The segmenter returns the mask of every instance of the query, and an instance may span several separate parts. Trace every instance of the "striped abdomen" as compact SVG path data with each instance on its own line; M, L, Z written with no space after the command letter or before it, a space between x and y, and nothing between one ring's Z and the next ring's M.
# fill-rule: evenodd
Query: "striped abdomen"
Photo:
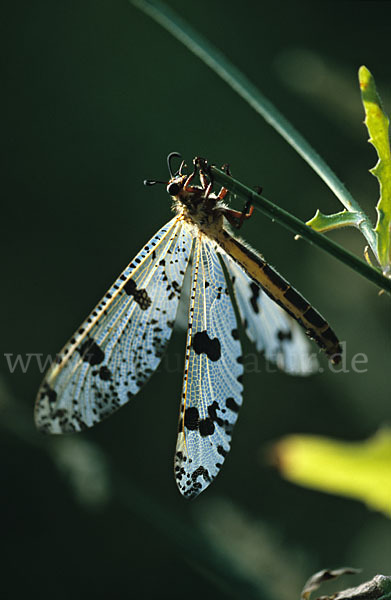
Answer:
M324 350L333 363L340 363L342 350L337 337L327 322L310 304L304 297L300 294L282 277L257 254L231 235L226 230L222 230L214 236L217 242L245 271L273 300L290 314L305 329L308 336L315 340L320 347Z

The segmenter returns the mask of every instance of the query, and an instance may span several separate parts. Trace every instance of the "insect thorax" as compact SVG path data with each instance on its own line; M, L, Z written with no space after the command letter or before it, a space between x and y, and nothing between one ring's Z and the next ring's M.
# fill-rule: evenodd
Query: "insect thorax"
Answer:
M205 199L204 189L192 187L192 191L182 190L174 199L174 209L178 215L182 216L183 219L192 225L196 225L202 231L208 234L215 228L221 229L223 225L223 213L221 203L218 199L215 194L211 194Z

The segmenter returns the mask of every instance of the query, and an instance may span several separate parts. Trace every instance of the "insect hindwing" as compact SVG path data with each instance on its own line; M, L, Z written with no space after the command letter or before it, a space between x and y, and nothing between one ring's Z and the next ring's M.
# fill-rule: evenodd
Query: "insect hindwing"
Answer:
M224 253L223 258L232 281L235 296L245 331L250 340L255 343L257 350L264 353L266 359L275 364L286 373L296 375L308 375L316 371L318 365L318 361L313 353L313 349L302 329L292 317L269 297L261 287L257 285L231 257Z
M201 234L196 240L193 258L192 281L183 388L175 463L175 474L179 489L186 497L194 497L207 487L217 474L230 448L231 433L242 401L242 381L243 367L236 318L225 280L225 276L213 243Z

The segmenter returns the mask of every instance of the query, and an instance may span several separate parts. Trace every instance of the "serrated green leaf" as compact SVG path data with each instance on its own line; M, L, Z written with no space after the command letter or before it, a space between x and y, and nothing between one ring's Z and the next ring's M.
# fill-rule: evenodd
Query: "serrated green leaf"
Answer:
M360 442L345 442L314 436L305 435L289 436L284 438L275 445L273 454L276 458L277 465L286 479L303 486L360 500L370 507L383 512L387 517L391 518L391 428L384 428L367 440Z
M358 226L362 217L358 213L345 210L340 212L329 215L325 215L320 211L318 209L313 218L306 222L306 224L316 231L320 232L331 231L329 230L350 226Z
M390 273L391 269L391 158L389 136L389 120L382 107L381 101L376 89L374 78L370 72L364 65L359 68L359 80L362 100L366 116L364 121L369 133L369 141L376 149L378 156L378 162L370 172L378 179L380 191L380 197L376 208L378 217L376 226L378 257L385 274Z

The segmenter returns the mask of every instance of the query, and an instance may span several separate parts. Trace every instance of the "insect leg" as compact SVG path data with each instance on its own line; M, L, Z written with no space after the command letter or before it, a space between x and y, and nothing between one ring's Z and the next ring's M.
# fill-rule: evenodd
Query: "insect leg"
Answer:
M245 204L242 211L238 211L231 209L225 209L224 214L231 226L239 230L242 227L244 220L249 218L252 216L254 208L249 199ZM227 189L223 187L218 195L219 199L223 199L227 195L228 191ZM231 176L230 168L228 164L223 164L222 169L227 175ZM262 189L259 185L254 189L258 194L262 194Z
M198 166L195 161L193 161L194 167L193 171L189 175L186 180L183 187L185 190L189 187L191 182L197 173L198 167Z
M213 178L209 170L208 164L205 158L198 157L193 158L193 163L195 166L195 168L199 168L199 174L202 187L204 191L204 198L207 199L212 190L213 186Z
M221 201L222 200L225 198L229 191L227 188L223 187L222 187L219 192L218 197ZM226 174L230 176L231 175L230 168L227 162L223 166L222 164L221 170L225 172Z

